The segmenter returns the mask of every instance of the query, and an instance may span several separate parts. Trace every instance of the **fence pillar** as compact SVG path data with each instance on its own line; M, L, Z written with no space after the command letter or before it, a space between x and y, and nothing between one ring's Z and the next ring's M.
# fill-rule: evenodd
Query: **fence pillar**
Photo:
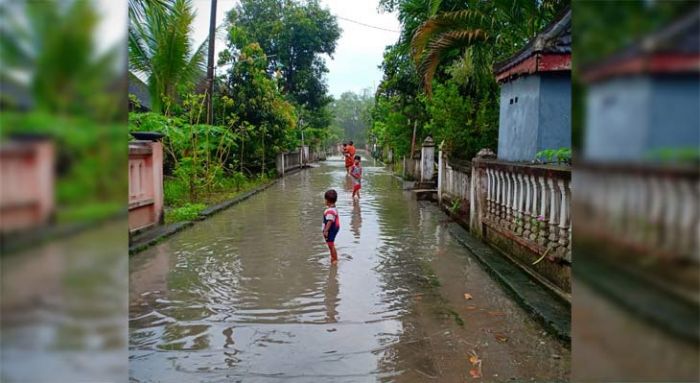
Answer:
M54 176L55 148L53 141L45 137L37 136L24 136L20 138L11 138L0 145L0 219L0 232L5 233L39 227L50 222L55 210L54 193L55 174Z
M421 156L421 164L420 179L421 183L431 182L434 174L434 157L435 145L433 140L431 136L427 136L422 145Z
M483 237L483 225L484 219L487 214L487 179L485 170L480 165L481 160L490 159L495 159L495 154L489 149L483 149L478 152L476 157L472 160L470 190L470 232L479 237Z
M157 140L160 138L151 138L151 141L139 140L129 142L129 211L128 219L130 232L146 228L154 225L163 223L164 216L163 211L164 198L163 187L163 150L162 143Z
M276 162L276 166L278 175L283 176L284 174L284 168L285 166L284 162L285 154L286 153L282 152L277 154Z

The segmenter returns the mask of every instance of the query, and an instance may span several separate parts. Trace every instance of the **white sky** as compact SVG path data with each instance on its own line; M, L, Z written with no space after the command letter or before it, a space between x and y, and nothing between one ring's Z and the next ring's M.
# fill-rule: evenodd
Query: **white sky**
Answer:
M398 33L374 29L344 20L339 18L338 22L342 30L342 35L338 41L333 59L327 58L327 64L329 71L327 78L330 94L337 97L342 93L349 90L357 92L367 87L376 88L382 77L382 71L377 67L381 64L384 48L388 45L393 44L399 37ZM389 30L399 31L400 25L394 14L380 13L377 9L377 0L322 0L321 3L329 8L334 15ZM194 4L197 13L193 27L194 31L193 36L195 44L199 44L206 39L208 32L211 0L194 0ZM225 17L225 13L237 4L238 0L217 0L217 26L221 25ZM216 42L216 55L226 46L222 35Z

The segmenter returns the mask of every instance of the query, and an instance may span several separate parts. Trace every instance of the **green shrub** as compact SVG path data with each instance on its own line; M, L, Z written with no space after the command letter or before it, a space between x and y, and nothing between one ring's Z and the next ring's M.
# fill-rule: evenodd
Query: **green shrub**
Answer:
M567 164L571 164L571 148L560 148L558 149L546 149L541 151L537 153L535 158L535 162L540 163L548 163Z

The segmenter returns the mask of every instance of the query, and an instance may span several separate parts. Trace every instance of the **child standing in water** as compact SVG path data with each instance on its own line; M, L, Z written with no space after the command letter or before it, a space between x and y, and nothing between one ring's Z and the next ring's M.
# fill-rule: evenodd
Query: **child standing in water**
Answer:
M358 199L360 198L361 180L362 175L361 158L358 154L354 158L354 165L350 169L350 174L352 178L353 182L353 191L352 195L353 199L357 198Z
M340 225L338 213L335 204L337 200L337 192L332 189L325 192L324 196L326 208L323 214L323 234L330 252L332 266L338 264L338 257L334 242L336 236L339 231Z

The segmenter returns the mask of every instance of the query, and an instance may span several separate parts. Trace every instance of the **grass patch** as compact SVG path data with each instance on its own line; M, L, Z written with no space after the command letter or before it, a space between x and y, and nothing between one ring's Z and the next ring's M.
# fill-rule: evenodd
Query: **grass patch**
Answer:
M168 211L165 217L165 223L172 223L184 221L190 221L195 219L207 206L203 203L187 203L182 206L174 208Z
M111 202L96 202L94 203L87 203L79 205L63 207L56 212L56 219L57 223L92 222L108 218L117 214L125 209L123 203Z
M196 219L200 212L210 206L232 199L239 195L249 191L270 181L270 177L260 177L250 178L236 176L219 179L209 190L199 190L194 201L190 201L189 186L186 181L178 178L171 177L164 179L164 202L166 206L165 219L165 223L172 223L184 221L190 221Z

